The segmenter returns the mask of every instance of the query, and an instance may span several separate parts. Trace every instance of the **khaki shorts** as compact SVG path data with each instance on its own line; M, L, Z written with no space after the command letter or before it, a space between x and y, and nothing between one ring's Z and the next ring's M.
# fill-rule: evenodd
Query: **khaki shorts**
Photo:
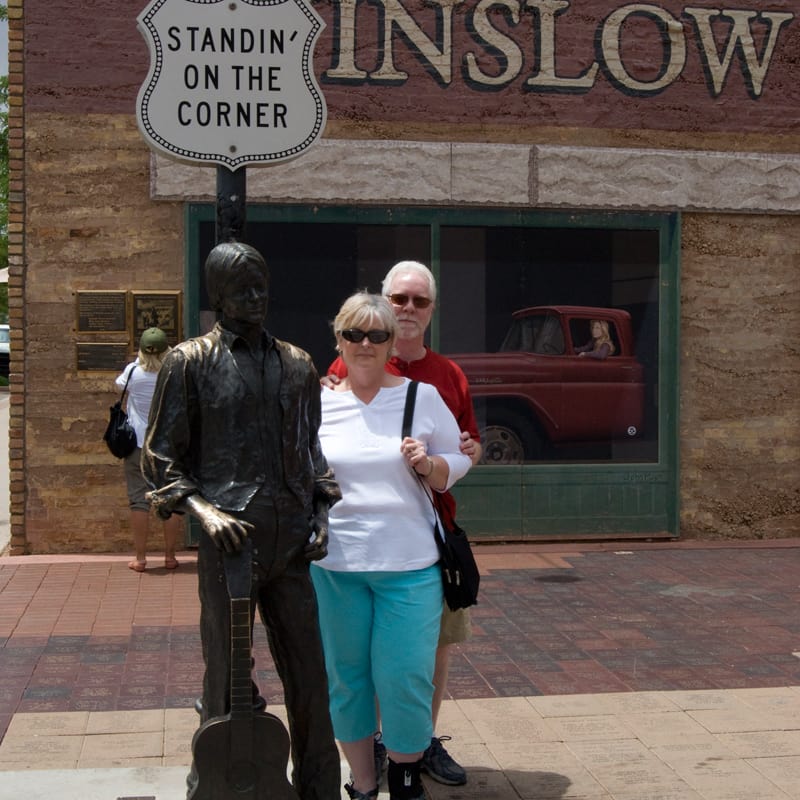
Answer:
M443 609L438 646L455 644L469 640L471 637L471 622L469 609L460 609L453 612L445 603Z
M141 449L137 447L130 455L125 458L124 466L130 510L148 511L150 507L149 503L146 499L145 494L149 490L141 471Z

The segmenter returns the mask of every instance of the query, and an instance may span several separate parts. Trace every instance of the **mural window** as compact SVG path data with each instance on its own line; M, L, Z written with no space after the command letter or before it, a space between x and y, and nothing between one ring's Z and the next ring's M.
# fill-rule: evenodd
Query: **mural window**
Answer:
M380 292L382 279L391 264L404 259L419 260L431 266L439 281L439 299L428 339L434 348L457 361L469 379L484 443L486 465L587 462L657 462L659 457L659 288L661 237L659 230L615 227L613 222L597 227L550 224L487 224L470 217L467 224L447 224L448 213L434 211L354 213L322 219L295 209L285 219L262 209L260 214L249 213L247 240L264 253L271 268L271 293L268 326L273 333L306 349L323 375L335 355L330 323L343 300L357 288ZM214 223L209 219L200 223L198 256L201 264L214 243ZM208 329L214 320L199 286L198 329ZM608 345L595 348L594 330Z
M490 464L517 464L547 461L656 461L658 457L658 327L660 251L658 231L516 226L478 227L442 226L440 240L439 348L461 365L469 379L484 440L484 462Z

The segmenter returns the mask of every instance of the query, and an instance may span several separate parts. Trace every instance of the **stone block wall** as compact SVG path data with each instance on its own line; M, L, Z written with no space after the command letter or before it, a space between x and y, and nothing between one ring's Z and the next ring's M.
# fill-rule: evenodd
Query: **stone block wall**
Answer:
M701 538L763 538L800 535L800 281L800 218L796 216L685 214L682 225L680 398L681 534Z
M24 306L24 364L11 380L14 396L24 387L24 458L11 479L24 488L24 503L14 503L12 552L115 552L130 549L131 537L122 463L109 454L101 439L110 406L118 397L113 373L76 371L76 292L84 290L125 291L182 291L184 283L183 207L177 203L152 203L149 194L149 150L144 146L132 115L64 115L28 112L26 120L26 211ZM101 340L126 341L126 337L112 335Z
M181 291L184 285L183 203L192 193L156 197L150 152L137 131L134 98L146 71L147 55L134 23L142 2L101 0L90 15L65 0L9 0L10 154L9 297L12 333L10 446L12 553L126 551L131 541L122 467L101 442L109 405L116 399L112 373L76 371L75 293L84 290ZM680 398L681 536L707 538L800 535L800 226L796 187L774 185L768 213L759 213L758 198L732 213L683 206L681 255ZM409 108L371 120L366 112L348 114L349 89L339 86L331 95L326 141L405 140L408 150L425 150L412 142L466 143L451 155L454 172L444 176L441 195L426 204L470 203L469 183L448 185L447 178L483 174L463 159L481 161L483 149L496 155L496 163L527 164L533 178L509 180L520 206L565 207L553 197L571 197L562 177L553 181L551 196L534 183L536 158L520 157L516 145L709 151L788 156L796 172L800 141L797 125L784 113L767 115L771 128L759 129L758 118L748 113L746 130L726 132L722 116L706 130L694 124L683 129L602 126L601 102L586 102L587 114L570 111L570 124L559 128L557 109L568 101L563 97L551 100L546 128L522 109L517 120L474 119L466 96L458 118L440 122L413 115L413 90L403 90ZM714 200L714 173L697 176L703 166L693 168L697 197ZM366 108L381 95L374 85L362 89L359 102ZM660 119L669 119L669 101L655 100ZM503 203L504 194L487 192L483 203ZM646 119L643 102L630 100L638 118ZM589 204L602 208L600 186ZM615 196L615 208L625 207L625 194ZM286 202L305 202L310 198L297 194ZM782 101L791 107L791 84ZM377 202L365 188L365 199L356 202ZM584 163L605 164L602 155Z

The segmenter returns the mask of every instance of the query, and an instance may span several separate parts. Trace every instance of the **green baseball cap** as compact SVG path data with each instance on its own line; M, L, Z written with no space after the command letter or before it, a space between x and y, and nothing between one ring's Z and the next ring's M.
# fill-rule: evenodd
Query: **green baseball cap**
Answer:
M145 329L141 337L140 344L140 350L145 353L157 354L165 351L168 346L166 334L160 329L156 327Z

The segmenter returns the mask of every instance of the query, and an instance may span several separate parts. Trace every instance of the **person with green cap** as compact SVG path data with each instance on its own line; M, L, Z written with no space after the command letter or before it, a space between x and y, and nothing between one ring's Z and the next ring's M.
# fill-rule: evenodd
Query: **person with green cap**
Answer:
M135 557L128 565L133 571L142 572L146 569L146 552L151 518L149 502L146 497L148 489L141 472L140 461L156 380L164 358L170 350L165 332L157 327L150 327L141 334L138 357L126 367L116 379L115 385L122 392L127 385L127 415L137 437L137 446L131 454L124 459L124 465L130 511ZM162 523L165 543L164 567L170 570L179 567L175 555L176 545L183 528L182 518L176 515Z

